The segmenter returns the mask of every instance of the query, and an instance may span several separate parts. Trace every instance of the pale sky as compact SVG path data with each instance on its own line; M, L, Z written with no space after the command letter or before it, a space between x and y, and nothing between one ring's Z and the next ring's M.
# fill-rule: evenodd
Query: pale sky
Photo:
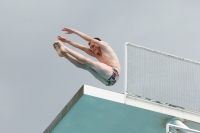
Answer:
M56 0L42 0L27 1L25 0L0 0L0 38L1 43L0 54L0 131L6 133L42 133L83 84L89 85L109 90L123 93L124 89L124 54L125 42L130 42L141 46L160 51L195 61L200 62L200 7L200 0L194 0L109 0ZM52 43L57 40L58 35L66 36L69 39L87 46L87 42L75 35L66 35L60 30L64 27L68 27L76 29L93 37L99 37L104 41L108 42L116 53L120 61L122 71L118 82L113 87L107 87L97 80L88 72L77 68L67 60L59 57L53 48ZM66 46L88 57L89 56L77 49L65 44Z

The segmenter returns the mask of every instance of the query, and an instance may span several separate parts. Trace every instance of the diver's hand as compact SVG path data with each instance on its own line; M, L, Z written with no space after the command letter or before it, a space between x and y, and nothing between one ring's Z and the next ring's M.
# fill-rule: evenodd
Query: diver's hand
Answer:
M56 37L59 39L57 40L59 40L66 43L70 41L69 40L61 36Z
M70 34L74 33L74 30L70 28L66 28L66 27L62 29L63 32L64 30L65 34Z

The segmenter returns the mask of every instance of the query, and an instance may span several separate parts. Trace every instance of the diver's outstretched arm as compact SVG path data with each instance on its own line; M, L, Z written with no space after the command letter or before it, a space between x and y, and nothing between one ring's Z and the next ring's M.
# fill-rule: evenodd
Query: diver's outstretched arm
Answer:
M64 38L66 37L58 36L58 40L62 41L62 42L70 44L70 45L79 49L85 52L89 55L95 57L95 54L90 50L92 49L87 48L87 47L80 44L72 41L68 39Z
M106 43L95 39L81 32L74 29L68 28L63 28L62 31L65 31L65 34L72 34L73 33L79 36L85 40L91 43L94 43L98 45L102 48L104 48Z

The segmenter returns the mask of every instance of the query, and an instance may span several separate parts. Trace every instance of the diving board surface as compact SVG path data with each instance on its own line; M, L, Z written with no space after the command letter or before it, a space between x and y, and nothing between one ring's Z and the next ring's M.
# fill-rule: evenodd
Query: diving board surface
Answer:
M73 133L103 133L122 133L136 133L140 132L145 133L153 133L151 132L160 133L165 133L166 129L166 124L173 118L178 116L182 118L191 118L186 120L185 124L193 129L200 130L200 125L197 121L200 119L200 115L191 114L191 116L189 112L184 112L184 110L177 110L176 108L160 105L143 99L127 97L126 101L127 101L124 105L124 94L114 92L107 90L94 87L87 85L83 85L70 101L67 104L56 117L46 129L43 133L64 133L68 132Z
M130 132L134 133L138 133L142 131L144 133L153 133L151 132L157 133L161 130L165 130L165 124L174 117L154 112L123 104L87 95L84 94L68 113L64 117L59 123L53 130L51 133L67 133L65 132L74 133L130 133ZM145 124L145 128L143 127Z

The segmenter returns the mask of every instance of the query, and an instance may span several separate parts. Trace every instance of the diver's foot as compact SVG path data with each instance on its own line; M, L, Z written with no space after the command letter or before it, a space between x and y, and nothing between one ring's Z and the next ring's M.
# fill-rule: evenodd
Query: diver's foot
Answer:
M55 41L53 45L54 47L54 48L60 57L63 57L64 56L66 52L65 53L64 45L57 41L56 42Z

